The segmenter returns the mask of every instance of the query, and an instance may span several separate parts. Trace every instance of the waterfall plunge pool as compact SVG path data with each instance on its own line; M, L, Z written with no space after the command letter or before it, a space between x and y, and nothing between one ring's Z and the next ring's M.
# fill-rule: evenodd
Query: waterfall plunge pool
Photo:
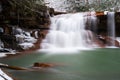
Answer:
M57 16L51 19L52 23L50 27L51 28L45 39L43 41L41 46L42 48L40 51L29 54L25 54L17 56L6 58L2 58L0 59L0 63L8 64L8 65L12 66L16 66L28 68L30 70L11 70L7 69L8 72L14 77L19 80L119 80L120 78L120 49L118 48L99 48L95 49L96 47L93 42L94 42L93 38L94 38L90 31L85 29L86 18L83 17L83 14L79 13L76 14L70 14L58 16ZM32 67L35 62L44 63L49 63L55 65L50 67L44 68L35 68L33 69ZM64 50L68 52L66 53L65 54L63 49L66 49ZM78 50L73 50L73 48L77 49L78 47ZM90 48L87 50L85 50L85 48ZM47 49L50 50L52 51L47 51ZM89 49L91 48L95 50L93 50ZM50 54L50 53L54 53L55 54ZM95 17L91 18L94 19ZM71 50L68 49L72 48L71 49ZM44 51L45 49L45 53Z
M119 80L120 78L120 53L120 49L116 48L100 48L102 49L90 50L85 50L81 51L77 54L57 54L53 54L37 52L29 54L25 54L23 55L6 58L2 58L0 59L0 63L3 63L14 66L19 66L29 68L33 65L34 62L47 63L59 64L56 66L51 67L49 68L45 68L35 69L28 71L30 70L22 70L24 71L16 70L7 70L12 76L19 80Z

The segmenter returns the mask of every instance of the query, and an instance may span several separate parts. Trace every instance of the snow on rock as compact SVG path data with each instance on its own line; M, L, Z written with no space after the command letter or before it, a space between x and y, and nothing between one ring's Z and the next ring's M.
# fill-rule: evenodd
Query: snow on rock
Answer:
M30 32L23 31L23 30L19 28L15 30L15 34L17 42L18 42L20 47L25 50L26 49L28 49L34 46L34 43L38 40L33 37L31 37Z
M26 50L24 49L28 49L34 46L34 44L30 43L23 43L19 44L22 48L22 49Z
M116 39L119 43L120 46L120 37L117 37Z
M38 38L39 38L38 35L38 31L35 31L35 37Z
M22 49L28 49L34 46L34 44L37 40L35 38L31 37L22 36L25 38L21 40L24 40L20 42L22 43L18 44L20 45Z
M14 80L6 74L0 69L0 80Z
M3 53L0 52L0 57L6 57L6 54L17 54L15 53L10 53L12 52L6 53L7 52Z
M0 57L5 57L7 53L8 54L16 54L14 50L10 49L2 48L0 48Z
M0 57L5 57L7 53L8 54L15 54L15 51L11 49L8 49L4 48L4 44L0 39Z
M23 43L24 41L24 36L22 35L17 35L19 34L15 35L16 39L18 43Z
M5 57L6 55L6 53L0 53L0 57Z
M28 37L24 39L25 42L30 43L35 43L37 40L34 38L32 37Z
M30 32L25 31L20 28L14 28L13 30L13 34L16 38L16 40L18 44L21 48L25 50L30 48L33 47L34 47L34 43L38 42L37 41L37 39L36 39L30 35ZM5 57L7 53L8 54L15 54L15 51L11 49L8 49L4 48L4 45L2 41L0 39L0 57Z
M117 37L116 39L120 44L120 37Z

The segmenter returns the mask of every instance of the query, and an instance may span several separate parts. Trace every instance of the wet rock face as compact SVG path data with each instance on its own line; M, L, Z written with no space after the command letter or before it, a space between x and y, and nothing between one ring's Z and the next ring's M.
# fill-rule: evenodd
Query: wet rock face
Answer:
M97 26L98 30L97 28L97 34L103 33L107 32L109 26L107 24L107 19L108 21L107 15L101 14L103 15L97 15L98 21ZM115 12L115 28L116 34L115 32L116 36L120 36L120 31L119 33L120 29L120 26L119 28L120 22L120 12Z
M116 24L115 22L116 30L115 28L116 32L116 35L119 36L120 36L120 25L119 27L120 23L120 12L116 12L115 15L115 20Z
M104 46L111 46L120 47L120 45L119 41L115 40L117 39L112 39L112 37L110 37L107 35L105 34L107 33L101 33L98 37L98 39L102 42Z
M0 40L4 43L4 47L7 48L11 48L15 50L19 50L22 51L22 49L19 45L19 42L21 42L24 40L20 40L24 38L18 38L19 40L16 39L15 34L17 34L20 32L18 31L14 32L12 28L16 28L16 25L21 28L22 28L22 31L26 30L26 31L30 31L29 32L33 30L33 29L36 30L32 36L37 39L40 38L38 37L44 38L46 33L43 33L45 32L40 30L47 30L49 29L50 22L51 24L50 19L50 15L51 17L54 13L54 9L52 8L46 7L48 6L42 5L36 6L35 10L37 11L32 11L32 14L30 11L30 14L26 14L26 15L22 13L22 11L18 13L18 10L20 10L16 8L9 3L11 1L7 0L0 0ZM41 31L39 32L35 32L37 31L39 30ZM23 29L24 27L24 30Z
M12 5L11 5L9 0L1 0L0 3L0 24L7 24L5 23L12 25L19 25L20 27L36 29L37 27L37 29L43 27L41 28L46 27L48 27L49 23L50 25L50 21L49 17L53 15L54 11L54 9L52 8L46 7L48 6L40 5L35 7L35 10L37 11L33 11L29 10L32 11L26 14L26 12L22 11L18 12L19 9L18 9Z

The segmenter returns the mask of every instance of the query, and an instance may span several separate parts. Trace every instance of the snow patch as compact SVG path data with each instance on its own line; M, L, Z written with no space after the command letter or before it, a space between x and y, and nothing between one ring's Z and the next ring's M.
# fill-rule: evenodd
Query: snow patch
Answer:
M0 80L14 80L6 74L0 69Z
M30 32L25 31L20 28L14 28L13 30L13 34L16 38L16 40L18 44L21 48L25 50L26 49L30 49L28 48L34 47L34 43L36 43L37 39L36 39L30 35ZM14 50L10 49L8 49L4 48L4 45L2 41L0 39L0 57L5 57L7 53L8 54L16 54Z
M22 49L26 50L24 49L28 49L34 46L34 44L32 43L23 43L19 44L22 48Z
M17 42L18 42L20 47L25 50L26 49L28 49L34 46L34 43L38 40L33 37L31 37L30 32L28 32L24 31L19 28L19 29L16 30L20 33L17 33L15 34Z
M12 49L0 48L0 57L5 57L7 53L8 54L15 54L17 53L13 50Z
M120 37L117 37L116 39L120 44Z

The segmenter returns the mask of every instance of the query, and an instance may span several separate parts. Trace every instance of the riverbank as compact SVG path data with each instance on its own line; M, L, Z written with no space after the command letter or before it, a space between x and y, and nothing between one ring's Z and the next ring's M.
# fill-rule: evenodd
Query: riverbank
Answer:
M9 76L1 69L0 70L0 80L15 80L13 79Z
M7 57L15 56L24 54L28 54L36 51L40 49L41 48L40 45L45 36L48 32L48 30L45 30L37 32L37 35L36 32L32 33L32 36L35 41L31 41L35 43L21 43L26 45L23 45L27 47L26 49L22 49L21 51L13 52L14 51L8 52L6 52L0 53L0 58ZM34 46L29 46L29 44L32 44ZM36 38L36 36L37 36L37 37ZM27 44L28 44L28 45L27 46ZM24 47L23 46L23 48L24 48Z

